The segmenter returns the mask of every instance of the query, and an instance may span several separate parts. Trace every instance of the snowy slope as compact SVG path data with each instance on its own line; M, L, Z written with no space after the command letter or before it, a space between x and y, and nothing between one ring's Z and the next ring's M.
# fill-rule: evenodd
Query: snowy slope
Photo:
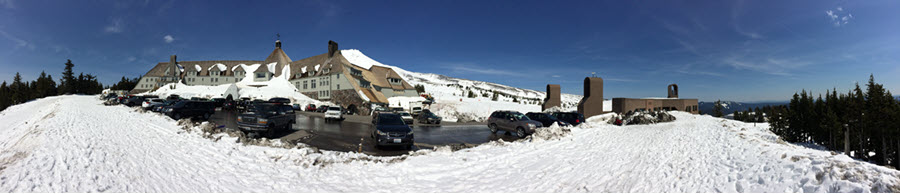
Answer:
M522 112L540 112L543 100L546 96L545 92L518 88L494 83L464 79L450 77L438 74L413 72L394 66L383 64L365 55L358 50L351 49L347 50L341 50L341 54L353 64L367 69L373 66L390 67L412 85L424 85L426 93L432 95L437 103L430 109L447 121L455 121L460 118L460 122L467 121L482 121L495 110L514 110ZM561 94L562 110L567 111L575 111L582 96L570 94ZM497 101L491 101L494 90L500 93ZM469 90L477 94L475 98L468 98ZM605 111L611 111L611 106L604 106ZM606 104L611 104L611 101Z
M570 133L558 139L537 139L512 142L494 142L454 152L444 147L434 151L420 151L402 157L374 157L361 154L323 151L307 148L291 149L241 145L229 136L214 135L209 139L196 130L185 132L171 119L152 113L141 113L122 106L104 106L93 96L64 96L46 98L11 107L0 114L0 165L0 192L328 192L899 192L899 171L853 160L845 156L783 143L765 129L767 125L758 125L675 112L677 120L671 123L620 127L595 122L572 129Z

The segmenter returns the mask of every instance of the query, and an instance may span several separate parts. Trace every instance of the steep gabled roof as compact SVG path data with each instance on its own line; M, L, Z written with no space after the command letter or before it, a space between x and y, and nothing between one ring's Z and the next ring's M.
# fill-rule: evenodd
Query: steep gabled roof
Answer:
M276 64L275 72L275 76L279 76L281 75L281 71L285 65L289 65L292 61L289 56L287 56L281 48L277 47L276 47L268 57L264 60L263 64L269 64L275 62ZM259 68L254 72L266 72L269 70L266 68Z

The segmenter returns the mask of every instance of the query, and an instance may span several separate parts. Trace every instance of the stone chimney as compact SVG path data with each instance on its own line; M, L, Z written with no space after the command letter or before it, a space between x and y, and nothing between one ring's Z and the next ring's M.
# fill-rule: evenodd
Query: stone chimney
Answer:
M335 53L339 51L338 48L338 44L335 42L331 40L329 40L328 45L328 54L329 58L333 57Z
M275 45L276 48L281 48L281 44L282 45L280 40L276 40Z
M598 115L603 113L603 82L602 78L598 77L588 77L584 79L584 97L579 103L577 108L577 112L583 114L584 118L588 118L592 116Z
M178 76L179 68L178 70L177 63L177 56L175 55L171 55L170 58L169 67L170 75L168 75L174 77Z
M668 98L678 98L678 88L677 84L671 84L667 86L668 92Z
M560 85L556 84L548 84L547 87L546 97L544 100L542 107L542 111L550 108L555 107L561 106L560 87Z

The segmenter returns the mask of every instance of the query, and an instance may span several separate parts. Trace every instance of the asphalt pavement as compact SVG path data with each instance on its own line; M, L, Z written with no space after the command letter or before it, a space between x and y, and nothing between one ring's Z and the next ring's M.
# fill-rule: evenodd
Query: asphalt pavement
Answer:
M357 152L361 152L373 155L401 155L406 154L410 151L402 147L383 147L375 148L371 135L373 128L370 116L345 115L345 120L326 122L323 117L323 113L304 112L296 111L296 123L292 125L290 130L281 131L268 138L279 139L288 142L298 142L326 150ZM450 145L459 145L472 146L500 139L507 141L513 141L517 139L516 135L502 132L492 134L485 123L466 123L442 122L441 125L428 125L415 123L411 125L415 135L415 144L411 150L426 149L431 149L437 146ZM238 111L230 111L224 110L216 112L208 121L233 129L237 129L236 119Z

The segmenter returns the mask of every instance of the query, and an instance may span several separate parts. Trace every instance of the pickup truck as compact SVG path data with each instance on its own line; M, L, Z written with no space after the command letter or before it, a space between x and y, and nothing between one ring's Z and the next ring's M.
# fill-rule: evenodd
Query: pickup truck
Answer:
M237 120L238 128L243 131L251 133L263 134L270 137L273 134L279 130L286 130L290 128L296 119L293 108L289 105L282 105L278 103L259 102L248 105L246 111L237 116Z

